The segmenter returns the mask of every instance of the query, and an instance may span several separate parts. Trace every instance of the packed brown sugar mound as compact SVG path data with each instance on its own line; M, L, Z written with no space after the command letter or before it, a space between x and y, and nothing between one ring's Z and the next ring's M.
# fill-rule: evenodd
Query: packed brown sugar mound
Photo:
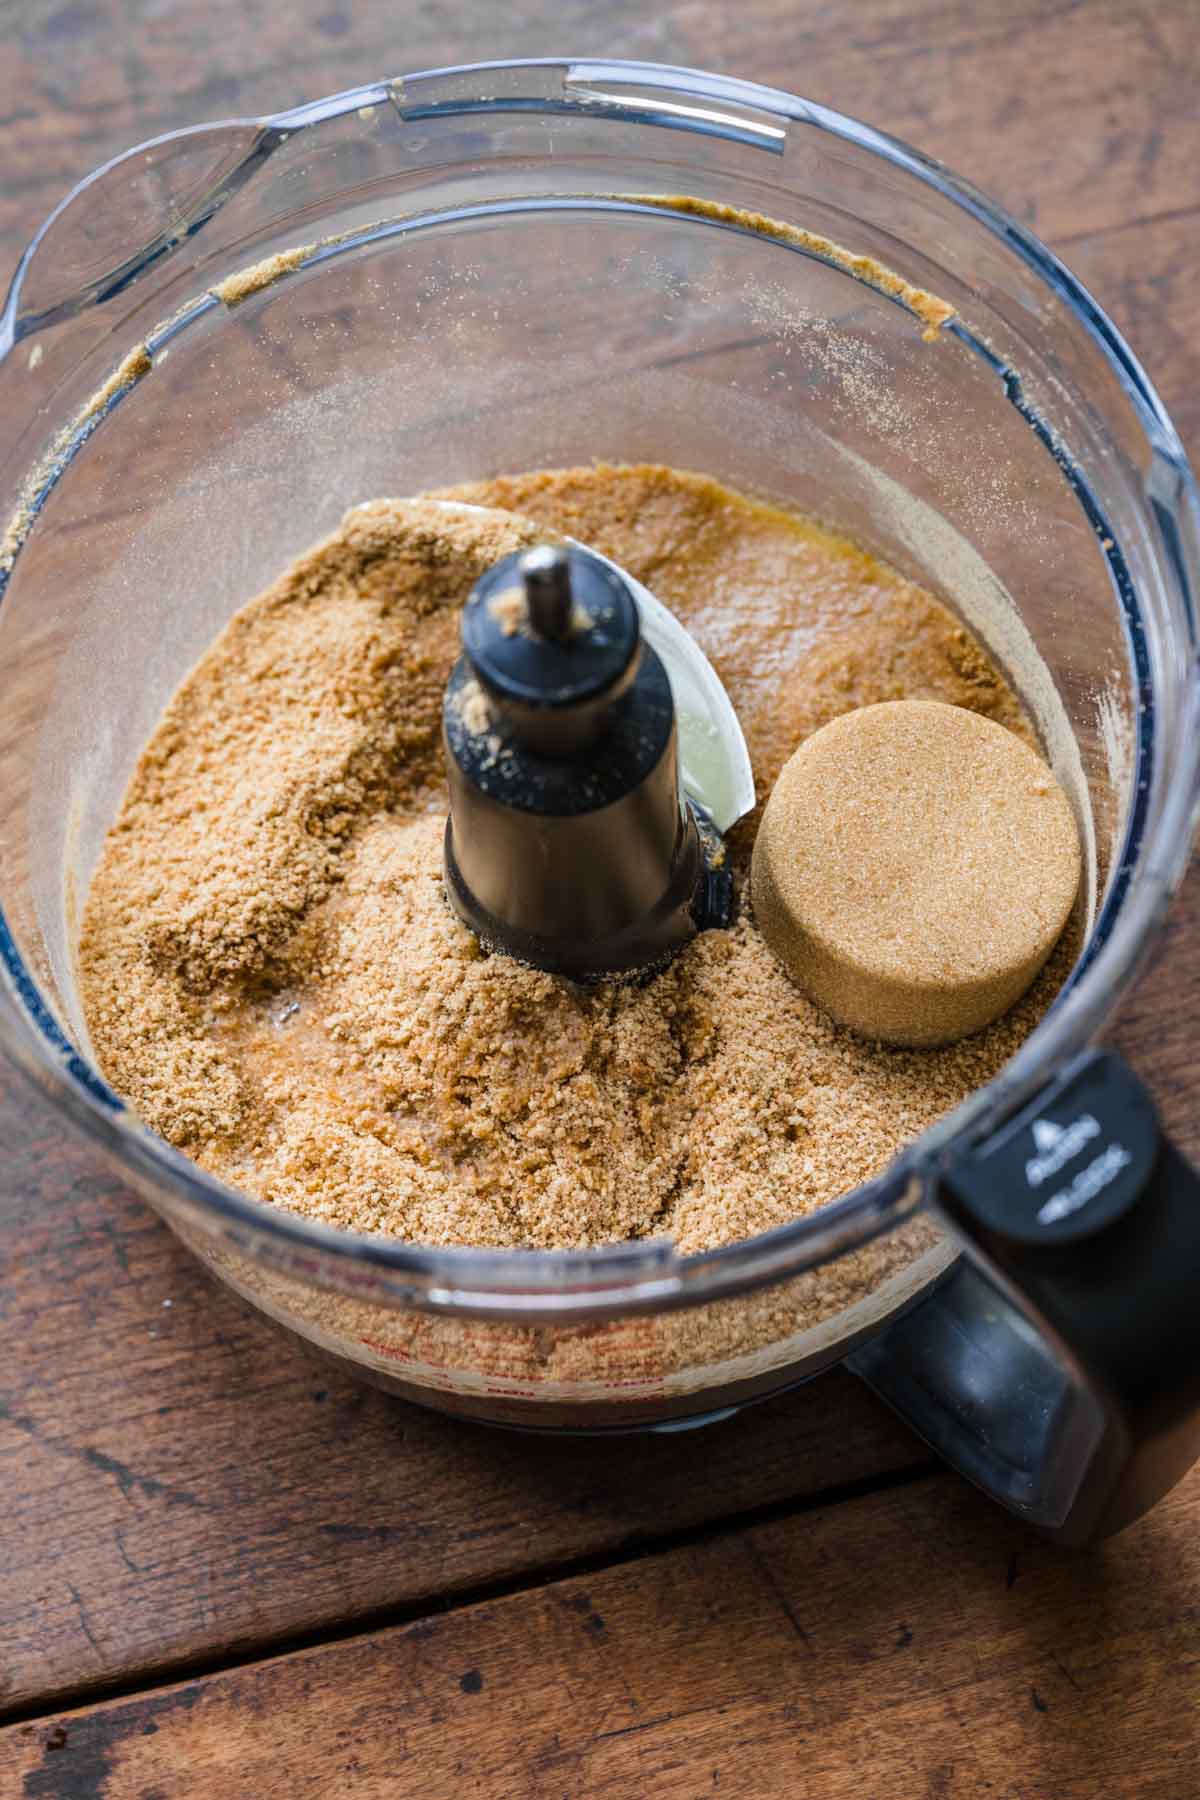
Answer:
M750 892L756 925L797 986L860 1035L903 1046L939 1046L972 1034L1003 1014L1028 987L1057 942L1077 901L1082 862L1077 827L1069 799L1040 755L1003 726L967 708L924 699L907 699L854 709L810 736L789 759L770 794L754 844Z
M927 594L843 539L693 475L658 467L600 467L514 476L451 491L455 497L506 511L483 518L414 502L372 502L241 610L176 695L142 757L90 888L79 953L92 1044L107 1077L151 1126L215 1174L271 1202L336 1225L442 1244L573 1248L668 1232L688 1251L730 1242L804 1214L881 1170L900 1146L997 1071L1044 1011L1070 963L1066 940L1018 1007L979 1035L935 1052L886 1049L842 1031L788 981L744 909L733 930L703 934L651 983L580 989L481 950L442 899L441 690L457 651L457 611L484 566L554 526L609 554L671 606L712 657L747 733L760 799L805 736L853 706L916 696L970 707L1027 736L1017 700L964 629ZM756 821L744 823L732 850L744 884Z

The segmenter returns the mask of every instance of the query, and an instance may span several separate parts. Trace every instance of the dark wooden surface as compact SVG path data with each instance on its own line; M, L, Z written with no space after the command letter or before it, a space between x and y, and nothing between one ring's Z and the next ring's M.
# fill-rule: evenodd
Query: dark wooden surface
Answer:
M1101 1554L1073 1559L1035 1543L943 1472L846 1377L836 1376L701 1435L619 1445L530 1443L441 1421L344 1382L211 1285L153 1217L6 1072L0 1082L0 1718L0 1794L127 1800L174 1796L875 1794L1192 1800L1200 1790L1200 1476ZM605 5L525 0L510 9L424 4L38 0L0 18L0 268L77 176L140 138L191 121L274 108L403 69L497 54L609 53L708 66L794 88L905 136L977 180L1058 247L1130 336L1193 447L1199 442L1200 23L1193 0L1154 6L970 0L751 0ZM1198 1156L1196 1047L1200 1002L1200 884L1193 880L1116 1036L1154 1083L1171 1129Z
M761 1796L969 1796L971 1800L1098 1800L1195 1795L1200 1567L1183 1549L1196 1532L1199 1495L1178 1493L1111 1550L1075 1561L1034 1542L955 1482L931 1479L762 1525L722 1531L655 1556L255 1663L12 1729L0 1739L0 1772L24 1778L26 1795L202 1795L208 1800L327 1800L331 1796L528 1796L532 1800L761 1800Z

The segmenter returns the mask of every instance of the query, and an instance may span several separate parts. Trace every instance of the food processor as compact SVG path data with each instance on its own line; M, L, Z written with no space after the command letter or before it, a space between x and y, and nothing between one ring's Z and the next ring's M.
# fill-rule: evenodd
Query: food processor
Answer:
M1200 789L1197 495L1177 435L1139 365L1097 305L1044 247L965 182L873 129L784 93L707 74L635 63L551 58L389 78L283 114L178 131L138 147L88 177L54 212L21 259L0 324L0 391L6 428L0 481L0 1030L6 1050L223 1281L366 1378L447 1412L530 1429L620 1430L701 1424L844 1360L952 1463L1020 1516L1071 1543L1114 1531L1154 1502L1200 1451L1200 1193L1135 1075L1096 1042L1139 971L1186 864ZM444 1249L334 1231L227 1189L139 1124L93 1066L73 962L82 895L134 764L171 693L234 610L357 503L516 470L595 460L690 467L830 523L942 598L985 643L1024 701L1075 808L1087 857L1082 952L1058 999L1004 1070L858 1191L756 1239L685 1257L659 1239L569 1253ZM714 608L706 646L716 662L737 648L738 615Z

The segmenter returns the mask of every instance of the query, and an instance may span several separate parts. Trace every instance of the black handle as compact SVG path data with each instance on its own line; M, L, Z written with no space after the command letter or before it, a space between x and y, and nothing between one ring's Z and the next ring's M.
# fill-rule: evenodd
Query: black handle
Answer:
M983 1144L947 1158L935 1205L968 1252L934 1293L854 1355L850 1364L942 1454L1001 1502L1065 1542L1083 1543L1120 1530L1160 1498L1200 1455L1200 1178L1163 1134L1143 1084L1113 1052L1088 1052Z

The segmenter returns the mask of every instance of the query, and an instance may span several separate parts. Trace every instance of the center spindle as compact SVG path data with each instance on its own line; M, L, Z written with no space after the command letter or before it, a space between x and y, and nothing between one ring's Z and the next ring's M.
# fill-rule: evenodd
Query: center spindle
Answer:
M545 544L501 560L478 581L461 618L463 651L447 685L443 717L451 806L445 841L445 883L454 908L485 945L539 967L583 981L649 970L668 961L698 930L728 923L733 894L727 873L710 865L697 817L680 792L675 712L670 683L660 657L641 638L637 602L619 570L580 546Z

